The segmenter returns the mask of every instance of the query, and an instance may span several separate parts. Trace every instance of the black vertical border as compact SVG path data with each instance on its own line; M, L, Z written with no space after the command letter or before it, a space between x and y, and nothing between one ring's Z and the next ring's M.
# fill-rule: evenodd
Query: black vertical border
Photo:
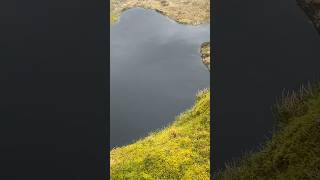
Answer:
M210 0L210 47L211 51L210 56L211 61L210 66L210 117L210 166L211 178L216 172L215 153L214 154L215 148L215 131L216 133L215 125L215 121L214 117L215 111L214 88L215 90L214 81L214 71L216 67L216 62L218 61L216 58L216 47L214 29L214 25L217 19L218 14L217 11L217 0Z
M108 46L107 50L108 58L106 61L106 67L107 71L106 72L106 76L108 79L108 83L106 83L106 89L107 89L106 93L107 99L106 103L107 107L106 109L106 113L107 135L107 139L106 158L106 164L107 176L109 180L110 178L110 136L110 27L110 6L111 0L105 0L106 4L107 16L106 14L107 20L107 42Z
M24 179L41 180L100 180L108 179L109 155L109 70L109 1L67 0L0 0L0 123L0 179L7 180L20 180Z

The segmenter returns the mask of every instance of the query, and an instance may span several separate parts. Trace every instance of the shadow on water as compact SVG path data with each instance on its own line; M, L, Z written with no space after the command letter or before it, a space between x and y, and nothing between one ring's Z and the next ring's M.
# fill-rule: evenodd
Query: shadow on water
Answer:
M209 40L210 36L209 25L195 26L182 25L172 21L166 17L154 11L138 8L134 8L124 12L120 19L120 21L111 27L111 61L110 66L111 74L110 85L111 91L110 96L111 128L111 147L124 145L143 137L154 130L159 129L167 125L174 120L175 116L192 106L195 98L196 92L200 89L208 87L210 78L208 71L201 61L199 51L201 43Z
M214 136L214 159L215 165L218 169L223 168L226 162L240 157L246 151L255 149L269 136L274 124L270 109L275 102L276 98L280 96L283 89L292 90L298 88L301 84L318 78L320 63L320 38L310 22L296 4L295 0L285 0L281 1L271 0L258 1L254 0L219 2L219 15L214 26L214 38L216 43L217 59L213 75L215 97L213 110L215 114L214 121L216 132Z

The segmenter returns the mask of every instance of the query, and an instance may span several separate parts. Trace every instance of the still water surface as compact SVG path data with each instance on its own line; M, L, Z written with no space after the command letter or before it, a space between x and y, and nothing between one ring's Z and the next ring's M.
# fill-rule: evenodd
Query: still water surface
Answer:
M127 144L145 136L152 131L162 128L172 122L177 115L193 105L195 95L198 90L209 87L210 81L209 73L205 66L201 62L199 50L201 43L210 40L210 25L192 26L179 24L160 14L154 11L136 8L125 11L122 15L119 22L115 24L111 28L111 58L110 67L111 73L110 78L110 110L111 118L110 122L111 136L110 138L111 148Z

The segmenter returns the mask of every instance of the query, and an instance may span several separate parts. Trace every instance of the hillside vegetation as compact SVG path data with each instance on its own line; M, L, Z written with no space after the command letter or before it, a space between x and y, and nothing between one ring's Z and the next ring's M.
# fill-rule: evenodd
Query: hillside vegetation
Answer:
M110 179L118 180L123 179L132 179L136 180L145 179L157 179L174 180L178 179L195 180L210 180L210 94L209 90L204 90L197 93L195 105L190 109L178 116L172 124L165 128L152 133L148 136L132 144L111 150L110 155ZM123 11L135 7L140 7L148 9L153 9L165 15L179 23L196 25L210 22L210 0L111 0L111 24L115 23ZM205 51L202 46L201 52L208 60L208 45Z
M143 179L152 179L175 180L179 179L194 180L210 180L210 94L209 90L203 90L198 93L196 97L195 104L192 108L179 115L173 123L167 127L157 132L153 132L149 136L134 143L126 146L113 149L110 153L111 161L110 160L111 168L111 179L117 180L124 179L132 179L136 180Z
M199 24L208 23L210 22L210 0L111 0L111 13L110 17L111 22L116 22L122 12L130 8L137 7L141 7L143 8L156 10L161 13L176 21L177 22L185 24L191 24L195 25Z
M274 180L278 179L283 180L320 180L320 85L318 84L313 86L301 87L300 91L284 95L277 105L273 109L275 117L278 122L277 127L272 138L262 146L260 151L249 155L238 162L233 163L226 167L226 170L218 174L215 179L228 180Z

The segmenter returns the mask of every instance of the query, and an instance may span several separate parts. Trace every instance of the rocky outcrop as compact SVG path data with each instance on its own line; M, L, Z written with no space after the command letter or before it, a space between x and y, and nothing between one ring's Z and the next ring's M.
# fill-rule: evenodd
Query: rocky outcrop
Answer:
M297 0L297 2L300 7L308 17L313 24L316 29L320 35L320 0Z
M203 64L207 67L210 72L210 42L206 42L202 44L201 47L200 51Z

